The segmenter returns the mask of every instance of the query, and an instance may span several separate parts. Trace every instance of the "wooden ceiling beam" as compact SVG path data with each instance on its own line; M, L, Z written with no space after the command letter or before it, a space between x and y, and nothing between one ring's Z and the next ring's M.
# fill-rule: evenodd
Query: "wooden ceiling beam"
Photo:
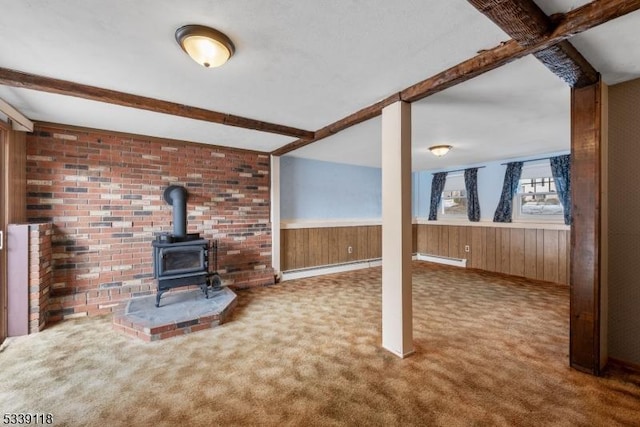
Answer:
M555 26L551 33L529 46L523 46L514 40L507 41L498 46L488 50L482 51L476 56L433 76L402 91L401 96L403 100L411 102L418 100L465 81L484 73L530 54L534 54L564 41L573 36L602 24L640 9L640 0L595 0L590 3L564 14L558 14L550 17Z
M599 76L597 71L588 61L567 39L557 44L533 54L541 62L551 71L566 82L570 87L579 88L594 84L599 81Z
M532 0L468 0L475 8L496 24L512 38L522 45L527 46L535 44L542 37L550 33L552 28L552 24L550 19Z
M532 46L549 34L554 26L552 19L546 15L533 0L467 0L476 8L521 45L526 46ZM598 73L592 66L569 41L565 40L553 46L535 53L533 55L555 74L561 78L572 87L582 87L596 83L598 79Z
M385 106L398 100L414 102L471 79L477 76L530 54L535 54L553 47L575 35L614 19L640 9L640 0L594 0L594 1L564 14L555 15L548 18L556 25L546 36L539 38L528 46L524 46L513 39L491 49L482 51L476 56L411 86L400 92L399 97L395 94L377 103L362 109L317 131L313 139L297 140L274 151L270 154L280 156L329 136L363 121L380 115ZM538 18L530 18L536 22ZM574 57L574 63L578 60ZM571 56L571 51L567 50Z
M400 100L400 94L397 93L383 100L355 112L346 117L335 122L316 131L314 139L299 139L293 142L271 152L272 155L280 156L307 145L330 136L357 124L365 121L380 115L383 108Z
M0 67L0 84L8 86L64 95L122 106L145 110L209 122L303 139L310 139L314 137L314 132L233 115L181 104L151 98L62 80L30 74Z
M491 49L482 51L477 55L433 76L415 84L401 91L401 97L403 101L414 102L466 81L527 55L525 48L513 40L511 40Z

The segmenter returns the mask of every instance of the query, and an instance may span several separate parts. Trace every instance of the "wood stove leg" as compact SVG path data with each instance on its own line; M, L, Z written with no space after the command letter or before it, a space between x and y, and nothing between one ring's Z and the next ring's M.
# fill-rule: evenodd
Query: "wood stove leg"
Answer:
M205 282L199 285L204 294L205 294L207 300L209 297L209 292L208 294L209 287L208 289L208 284L209 283Z
M156 302L155 306L158 307L159 307L161 297L164 292L165 291L161 291L159 289L156 295Z

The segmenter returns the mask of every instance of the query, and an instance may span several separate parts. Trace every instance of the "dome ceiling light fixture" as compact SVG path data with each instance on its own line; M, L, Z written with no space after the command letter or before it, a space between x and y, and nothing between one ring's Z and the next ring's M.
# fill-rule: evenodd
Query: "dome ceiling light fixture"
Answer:
M441 157L445 155L449 152L452 147L451 145L435 145L428 148L431 152L433 154L438 157Z
M217 67L223 65L235 53L235 48L231 40L223 33L215 29L200 25L186 25L177 29L175 35L176 40L181 47L194 61L207 68Z

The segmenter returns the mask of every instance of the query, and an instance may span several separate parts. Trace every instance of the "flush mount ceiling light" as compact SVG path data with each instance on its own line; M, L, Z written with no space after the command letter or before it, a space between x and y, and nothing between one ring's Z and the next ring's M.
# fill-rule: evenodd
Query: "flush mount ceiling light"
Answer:
M176 30L175 36L178 43L181 47L193 60L207 68L221 66L234 54L235 50L234 46L230 39L224 34L217 30L201 25L186 25Z
M447 154L452 147L451 145L437 145L429 147L430 152L438 157L441 157Z

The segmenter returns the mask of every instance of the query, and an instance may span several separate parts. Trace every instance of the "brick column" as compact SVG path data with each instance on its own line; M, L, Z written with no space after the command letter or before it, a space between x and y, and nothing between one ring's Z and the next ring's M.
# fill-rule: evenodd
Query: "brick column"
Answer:
M52 247L51 243L52 229L52 223L44 223L40 224L32 224L29 228L29 334L43 330L48 319L49 295L51 285L52 271L51 259L52 257Z

